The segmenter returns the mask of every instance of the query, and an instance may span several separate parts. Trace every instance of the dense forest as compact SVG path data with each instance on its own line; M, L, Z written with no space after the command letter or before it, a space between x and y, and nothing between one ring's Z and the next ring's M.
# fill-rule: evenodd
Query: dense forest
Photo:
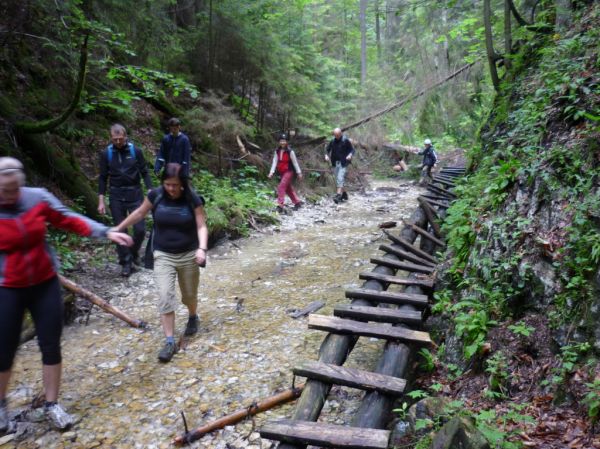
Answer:
M467 175L455 191L459 197L447 211L444 229L448 246L429 325L439 345L436 352L420 351L420 376L411 395L401 401L396 413L404 420L412 402L446 396L444 413L417 420L417 432L398 438L398 447L430 447L432 430L438 430L449 415L467 415L493 448L554 447L591 448L600 445L597 423L600 412L600 231L600 93L599 89L600 5L592 0L441 0L239 0L65 1L33 0L0 3L0 117L5 131L0 138L0 154L15 156L25 162L29 184L45 186L70 205L97 218L97 154L107 145L111 123L124 123L131 138L142 146L150 165L170 117L179 117L193 144L193 184L207 199L208 224L214 240L226 234L247 235L251 229L277 220L273 213L272 186L265 177L278 133L289 132L301 160L309 167L304 186L307 198L318 198L328 180L315 167L322 166L323 144L333 128L342 126L365 150L359 166L377 171L391 160L383 154L386 144L420 146L423 138L432 138L440 154L455 148L466 148Z

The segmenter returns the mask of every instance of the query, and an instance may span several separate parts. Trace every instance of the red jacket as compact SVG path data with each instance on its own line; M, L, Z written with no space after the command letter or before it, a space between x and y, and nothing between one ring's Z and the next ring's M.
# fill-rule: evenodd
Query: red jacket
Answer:
M49 246L46 241L46 222L58 228L76 233L83 236L98 237L105 237L109 228L86 217L75 213L66 207L55 197L45 189L21 187L19 201L13 206L0 206L0 286L17 288L35 285L45 281L56 275L58 267L58 263L53 250Z

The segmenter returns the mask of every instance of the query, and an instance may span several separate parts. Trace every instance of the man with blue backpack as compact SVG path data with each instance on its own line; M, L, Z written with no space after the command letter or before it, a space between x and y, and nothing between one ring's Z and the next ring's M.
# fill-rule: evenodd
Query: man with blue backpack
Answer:
M108 188L110 198L109 205L114 224L118 225L132 212L140 206L144 197L141 185L141 179L149 191L153 186L148 172L147 165L141 150L128 141L125 128L119 124L115 124L110 127L111 144L101 152L99 160L100 171L98 185L98 196L99 200L98 211L101 215L106 213L105 195ZM122 267L121 275L127 277L133 273L133 264L140 265L139 251L145 235L145 224L143 220L133 226L133 243L131 247L117 246L119 262Z
M168 120L169 133L163 137L160 148L155 160L154 171L158 177L163 167L170 163L179 163L182 167L183 175L189 178L190 174L191 156L191 144L188 136L181 131L181 124L178 118L174 117Z

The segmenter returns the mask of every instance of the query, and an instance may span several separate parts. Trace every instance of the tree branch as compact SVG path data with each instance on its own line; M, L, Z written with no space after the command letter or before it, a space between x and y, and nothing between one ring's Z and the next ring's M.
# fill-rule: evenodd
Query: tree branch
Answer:
M83 43L81 47L80 54L79 73L78 80L73 98L68 108L57 118L34 122L18 122L14 124L15 130L27 134L43 133L51 130L62 124L73 112L78 106L85 81L86 71L88 52L87 53L88 48L89 32L86 32Z

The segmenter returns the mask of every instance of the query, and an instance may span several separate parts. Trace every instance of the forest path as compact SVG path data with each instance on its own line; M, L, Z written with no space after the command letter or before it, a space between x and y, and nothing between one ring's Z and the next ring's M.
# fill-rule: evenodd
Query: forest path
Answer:
M378 223L409 217L416 206L416 197L423 191L411 182L371 180L368 189L350 194L350 201L337 206L329 199L282 217L282 222L248 238L226 243L210 251L207 267L201 271L200 304L201 330L169 364L158 364L157 353L164 341L156 309L157 296L151 271L143 270L126 279L120 278L114 264L94 277L75 279L133 317L148 321L150 328L144 331L131 328L115 318L95 309L87 325L77 324L66 327L63 338L64 370L61 402L80 420L69 433L48 432L47 423L19 425L26 434L19 437L18 448L168 448L172 438L184 431L180 413L184 410L190 427L195 427L251 404L291 385L291 368L305 360L314 360L325 333L307 330L306 319L290 319L289 309L299 309L316 300L323 300L327 305L318 313L331 314L334 304L346 301L343 293L346 288L361 286L358 273L370 268L369 258L377 253L377 242L384 239ZM17 357L9 400L11 410L25 407L41 388L39 351L35 340L22 346ZM208 435L191 446L205 448L267 448L272 443L261 440L249 421ZM322 416L334 423L349 422L361 396L359 391L335 387ZM375 363L382 343L374 339L361 339L349 358L347 365L367 368ZM257 426L266 419L291 416L293 403L259 415L256 419ZM177 328L180 333L186 321L185 308L181 305L177 312ZM17 444L14 440L1 448Z

